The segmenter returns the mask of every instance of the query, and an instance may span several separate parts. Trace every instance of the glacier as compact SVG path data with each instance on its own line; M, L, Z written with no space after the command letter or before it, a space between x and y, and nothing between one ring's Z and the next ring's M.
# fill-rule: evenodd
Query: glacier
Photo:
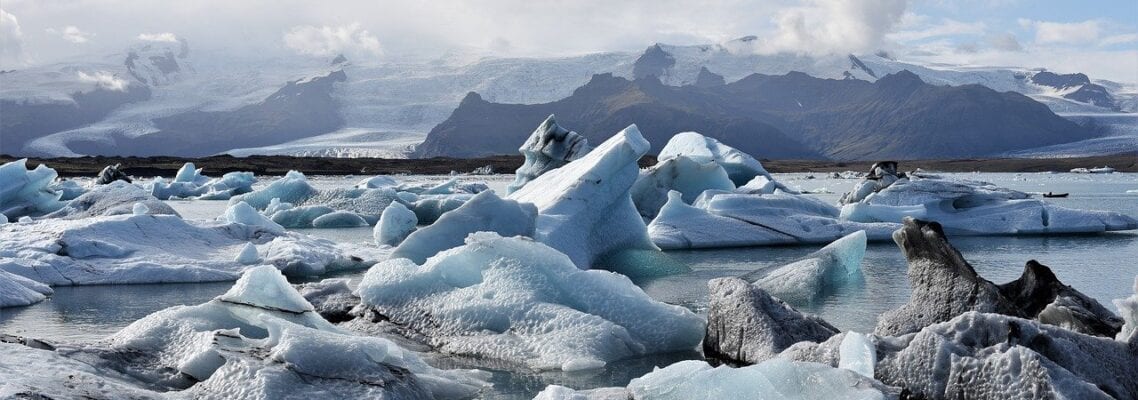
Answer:
M491 232L478 232L467 237L465 245L442 252L430 258L421 266L402 258L385 261L368 270L356 292L375 317L364 317L372 321L387 320L417 337L423 337L440 352L495 360L539 370L579 370L599 368L613 361L646 354L695 349L703 335L704 321L687 309L654 301L625 276L607 271L579 269L568 256L544 244L522 237L505 238Z

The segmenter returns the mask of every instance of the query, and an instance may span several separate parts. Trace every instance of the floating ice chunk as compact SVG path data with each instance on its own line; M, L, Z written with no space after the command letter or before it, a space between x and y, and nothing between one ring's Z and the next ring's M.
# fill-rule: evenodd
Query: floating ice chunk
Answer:
M265 230L268 232L279 235L284 234L285 230L282 226L274 222L260 213L247 203L239 202L229 206L219 218L221 220L232 223L237 223L247 225L256 226Z
M525 158L524 164L515 171L515 179L507 188L506 194L513 193L537 177L549 171L560 167L580 157L590 150L586 139L575 132L567 130L556 123L554 115L550 114L539 126L518 150Z
M874 369L877 362L876 353L876 348L870 338L863 334L855 332L847 332L842 340L840 347L840 359L838 367L856 372L868 378L874 378Z
M670 195L669 199L658 215L648 226L649 235L656 244L665 249L705 248L751 246L800 243L827 243L860 230L865 230L868 240L886 240L899 225L892 223L862 223L842 221L836 218L838 209L807 196L778 193L767 195L752 195L715 191L707 191L697 198L694 205L688 205L678 195Z
M703 341L703 351L706 357L736 364L753 364L770 359L786 348L800 341L820 342L838 333L838 329L816 316L803 314L758 287L738 278L717 278L707 283L710 288L706 335Z
M568 255L582 269L591 267L600 256L616 250L631 249L658 250L648 237L646 228L629 195L629 189L638 177L639 168L637 162L651 147L635 126L631 125L615 135L584 156L561 167L541 175L510 195L509 199L535 204L539 212L534 238Z
M1123 299L1116 299L1112 301L1119 310L1119 314L1125 322L1116 337L1116 340L1133 344L1138 342L1138 277L1136 275L1134 285L1134 294L1127 298Z
M216 298L220 301L238 304L248 305L260 308L295 313L299 314L315 310L287 281L280 271L270 266L260 266L246 271L230 290Z
M362 217L354 213L346 211L336 211L319 216L312 221L312 228L340 228L365 227L370 224Z
M331 322L335 323L347 321L352 319L351 310L360 303L360 298L353 293L353 289L349 285L349 278L333 278L315 282L301 284L297 289L322 317Z
M193 162L187 162L177 172L173 181L183 183L190 183L200 185L209 180L209 178L202 175L201 169L196 168Z
M49 185L49 188L54 191L61 193L60 201L68 201L74 199L87 192L89 190L75 181L68 179L64 179Z
M878 400L897 398L897 393L881 383L851 371L815 363L791 361L775 358L756 365L739 368L725 366L713 367L705 362L696 360L681 361L632 380L622 392L609 389L576 393L566 388L551 386L537 396L541 399L577 399L588 398L652 400L727 399L744 399L807 400L811 399Z
M356 185L357 188L366 189L371 188L394 187L398 187L399 182L388 176L380 175L361 180Z
M886 174L879 178L871 176L843 198L846 203L841 210L841 219L860 222L901 222L904 216L939 222L947 233L954 235L1009 235L1032 234L1083 233L1138 229L1138 220L1115 212L1070 209L1031 199L1028 194L1000 187L984 182L941 178L936 176L912 174L882 187L892 175ZM866 184L877 191L860 198Z
M735 189L733 192L745 194L773 194L777 191L781 191L785 193L793 193L793 191L788 188L767 175L758 175L746 184Z
M133 207L132 212L135 215L144 215L149 213L149 208L146 204L141 202L136 202Z
M34 221L32 217L28 216L23 216L19 218L17 222L20 223L30 223Z
M563 254L543 244L523 238L504 238L488 231L469 235L466 245L439 253L420 266L406 259L393 259L374 266L364 277L357 292L366 306L407 330L426 336L431 344L444 353L462 354L523 364L538 370L555 369L570 370L600 367L612 361L645 354L693 349L702 339L704 324L702 319L684 308L660 303L650 298L625 276L606 271L581 271Z
M488 191L476 195L460 207L444 214L433 224L413 232L400 243L390 257L395 258L407 258L418 264L422 264L430 257L442 251L462 245L469 234L476 232L494 232L504 236L522 236L533 237L537 210L533 205L500 198L494 192Z
M277 203L276 208L272 205L265 210L265 215L271 215L270 219L284 227L289 228L312 228L315 220L320 217L335 212L332 208L321 205L312 205L308 206L294 207L289 203ZM284 208L286 204L288 208Z
M26 167L27 159L21 159L0 165L0 213L4 214L11 219L17 219L24 216L40 216L60 209L65 203L59 201L62 194L48 187L57 176L56 171L43 164L38 165L35 169L29 171Z
M245 194L232 197L229 201L231 205L240 202L245 202L257 209L265 209L275 197L279 201L299 205L305 200L314 195L318 191L310 185L303 174L297 171L289 171L285 176L271 183L264 188Z
M0 269L53 285L72 285L231 281L248 267L235 261L235 257L246 244L252 242L258 245L263 261L293 275L318 275L329 271L364 268L385 255L369 250L375 248L343 245L297 233L274 234L259 226L198 221L191 223L175 216L157 215L114 215L71 220L65 219L43 219L27 224L0 224Z
M0 397L11 398L69 399L77 398L104 399L128 398L133 399L159 399L165 397L162 393L139 387L136 380L109 372L104 368L93 366L89 363L66 357L60 352L14 343L0 342L0 386Z
M469 194L454 194L452 195L427 195L417 196L411 205L411 210L416 214L419 224L432 224L437 220L445 213L456 209L460 207L474 196Z
M667 201L669 191L679 191L684 201L690 204L705 190L734 190L735 186L719 164L712 161L697 161L682 155L662 161L654 166L640 171L638 179L630 189L630 194L641 216L647 219L654 218Z
M392 202L383 212L373 231L374 240L377 245L397 246L409 235L415 231L418 221L415 213L410 210L400 202Z
M151 194L158 198L164 200L172 198L194 198L202 200L227 200L233 196L251 192L256 179L252 172L230 172L225 174L220 178L210 178L201 174L201 169L194 169L193 163L187 163L180 169L176 178L168 183L157 177L150 185Z
M90 191L69 202L66 206L46 216L48 218L78 219L99 216L130 214L134 214L134 205L141 203L147 207L147 214L156 215L179 215L175 210L165 203L153 197L143 189L133 184L117 180L105 185L99 185Z
M9 222L9 221L6 215L2 213L0 213L0 224L5 224Z
M261 260L256 247L253 243L247 243L236 257L235 261L243 265L250 265L258 263Z
M54 292L49 286L22 276L0 270L0 308L22 306L30 305L41 301Z
M772 295L789 300L810 300L826 294L845 284L860 272L860 266L866 250L867 239L864 231L857 231L839 239L803 259L769 271L754 284L765 289Z
M660 152L657 157L660 162L680 156L684 156L700 162L711 161L720 164L736 186L743 186L749 182L757 176L763 176L772 181L775 181L756 159L745 153L724 144L713 138L706 137L696 132L682 132L673 136Z

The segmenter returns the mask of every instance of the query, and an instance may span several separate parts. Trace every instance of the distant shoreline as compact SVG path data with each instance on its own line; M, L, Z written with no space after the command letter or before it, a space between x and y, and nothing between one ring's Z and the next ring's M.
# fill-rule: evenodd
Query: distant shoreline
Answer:
M29 158L29 168L43 163L54 169L63 177L95 176L104 166L121 163L127 174L137 176L171 176L186 162L193 162L208 175L218 175L234 171L251 171L258 175L282 175L290 170L297 170L310 175L338 175L447 174L451 172L467 173L490 164L494 173L511 173L523 163L523 156L515 155L467 159L438 158L420 159L338 158L272 156L251 156L247 157L217 156L198 158L160 157L105 157L101 156L70 158ZM899 160L902 170L922 169L949 172L1044 172L1049 171L1066 172L1074 168L1087 168L1109 166L1120 172L1138 172L1138 151L1106 156L1040 159L971 159L949 160ZM765 168L773 173L867 171L874 161L788 160L761 160ZM655 157L647 156L640 160L641 168L655 164ZM0 154L0 164L21 158Z

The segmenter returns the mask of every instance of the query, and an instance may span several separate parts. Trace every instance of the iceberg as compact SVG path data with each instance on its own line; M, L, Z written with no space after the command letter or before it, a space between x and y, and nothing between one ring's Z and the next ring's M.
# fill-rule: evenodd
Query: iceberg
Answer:
M778 192L762 195L734 193L722 191L706 191L690 205L684 202L680 193L669 194L669 198L656 217L647 227L653 243L664 249L710 248L811 243L828 243L858 231L865 231L868 240L887 240L900 225L895 223L863 223L838 220L839 209L811 197Z
M717 190L730 191L736 188L721 166L713 161L697 161L685 156L674 156L676 157L664 160L649 168L641 170L637 179L630 189L630 194L641 216L648 220L653 219L668 200L668 193L673 190L681 193L683 202L690 204L706 190Z
M1115 339L1121 342L1138 343L1138 277L1136 275L1134 285L1134 294L1124 299L1115 299L1113 302L1119 310L1119 314L1124 319L1124 323Z
M337 228L372 225L377 222L384 209L391 203L399 200L396 190L388 186L373 188L343 188L319 190L310 185L302 173L290 170L285 176L256 191L232 197L229 201L231 205L244 202L259 210L264 210L266 215L275 222L287 228Z
M402 241L390 256L394 258L407 258L418 264L422 264L430 257L442 251L463 245L468 235L475 232L494 232L503 236L523 236L530 237L534 235L537 210L533 205L500 198L494 192L488 191L476 195L457 209L443 214L435 223L413 232Z
M127 183L132 183L132 179L122 170L121 164L116 164L107 166L99 173L95 181L96 185L102 185L109 184L116 181L123 181Z
M6 357L0 358L0 393L16 393L20 396L66 398L79 395L112 398L213 398L242 399L347 397L352 398L448 399L475 398L486 386L487 373L471 370L442 370L429 366L417 355L384 338L355 335L338 329L315 313L313 308L272 266L262 266L247 271L228 292L204 304L172 307L141 318L101 343L56 349L48 345L35 346L13 343L0 343Z
M415 214L417 219L420 224L431 224L438 220L445 213L454 210L462 206L466 202L474 196L470 194L451 194L449 195L428 195L416 196L414 201L410 202L410 208ZM412 194L408 192L399 192L399 194Z
M800 260L769 271L759 271L765 274L754 282L773 296L792 301L810 301L826 294L845 284L860 273L860 266L866 250L867 241L865 231L857 231L839 239Z
M256 264L260 261L260 257L258 253L255 245L251 243L247 243L238 254L235 259L236 262L245 265L251 265Z
M275 235L281 235L285 233L285 228L261 214L247 203L239 202L229 206L218 219L225 222L241 224L257 227Z
M803 314L781 300L772 296L761 288L738 278L716 278L707 283L710 290L707 317L707 327L703 343L703 354L710 359L733 364L755 364L772 358L785 349L796 343L803 341L821 342L838 333L838 329L816 316Z
M949 320L966 312L973 311L1036 319L1041 322L1069 328L1085 334L1114 337L1123 322L1095 300L1058 281L1049 268L1032 260L1028 262L1021 278L1003 285L997 285L979 276L972 267L949 242L939 223L906 218L903 228L894 233L894 239L908 261L908 275L912 291L910 300L899 308L880 315L874 332L879 335L898 335L919 331L922 327Z
M155 215L179 215L174 209L165 203L153 197L143 189L131 183L117 180L105 185L99 185L67 203L67 205L43 217L48 218L79 219L100 216L135 214L135 206L140 204L146 207L146 214Z
M20 159L0 165L0 213L4 214L9 220L16 220L25 216L40 216L62 208L66 204L60 201L61 193L48 188L57 175L56 171L43 164L38 165L34 170L28 170L26 166L27 159Z
M512 200L534 204L539 211L534 238L566 254L581 269L591 268L602 255L619 250L633 249L658 250L649 238L645 225L630 197L629 190L638 177L639 168L637 162L649 149L649 145L634 124L618 133L584 156L559 168L546 172L507 197Z
M376 244L380 246L398 246L409 235L416 230L418 224L418 220L415 213L399 202L392 202L383 212L373 231L373 236Z
M355 318L350 312L361 302L359 297L354 294L347 278L333 278L315 282L301 284L297 289L300 293L314 308L323 318L333 323L345 322Z
M583 136L559 126L555 120L555 116L551 114L529 137L518 150L525 158L524 164L515 171L515 180L506 188L507 195L516 191L537 177L549 171L560 167L579 158L590 150L586 140Z
M44 300L53 293L53 290L48 286L36 281L14 274L0 270L0 308L23 306L34 304Z
M390 187L399 187L399 182L389 176L379 175L363 179L356 184L356 188L365 189Z
M330 271L365 268L383 256L371 248L342 246L327 240L291 232L277 233L260 225L198 221L191 223L173 215L142 215L125 214L79 219L44 219L25 224L0 224L0 270L19 275L50 285L77 285L233 281L249 266L234 261L249 242L255 244L264 264L272 265L288 274L301 276L318 275Z
M356 293L375 316L365 319L395 323L411 337L425 337L428 343L443 353L466 355L524 366L538 370L582 370L602 367L608 362L641 355L695 349L703 335L703 319L684 308L660 303L652 299L623 275L601 270L580 270L567 256L548 246L523 237L505 238L491 232L478 232L467 237L465 245L439 253L420 266L407 259L392 259L376 265L366 273Z
M776 358L754 365L738 368L724 366L714 367L702 361L694 360L681 361L632 380L626 388L616 388L579 392L560 386L549 386L534 399L548 400L591 399L595 398L648 400L737 399L807 400L812 399L874 400L895 399L899 397L898 391L872 379L848 370L810 362L799 362Z
M876 167L873 173L842 198L841 218L845 220L860 222L900 222L905 217L937 221L947 233L954 235L1001 235L1087 233L1138 229L1138 220L1115 212L1073 209L1056 206L1040 200L1030 199L1028 194L977 181L945 178L921 173L895 174L887 168Z
M74 199L87 192L89 189L72 180L68 179L64 179L54 182L48 186L49 189L60 193L61 195L59 199L61 201L69 201Z
M856 332L851 332L846 333L841 342L839 349L839 361L838 368L848 369L868 378L874 378L874 369L877 362L876 352L876 347L870 338L866 335Z
M762 176L773 182L775 181L756 159L745 153L722 143L715 139L707 137L695 132L682 132L673 136L659 153L657 159L661 162L680 156L684 156L701 163L708 162L715 162L721 166L735 186L743 186L758 176ZM790 192L786 187L779 188L786 192Z

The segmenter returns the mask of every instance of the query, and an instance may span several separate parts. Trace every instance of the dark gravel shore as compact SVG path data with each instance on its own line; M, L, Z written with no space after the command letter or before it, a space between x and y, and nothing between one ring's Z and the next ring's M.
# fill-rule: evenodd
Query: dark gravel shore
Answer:
M174 157L100 157L58 158L29 158L29 168L44 163L65 177L94 176L105 166L121 162L127 174L138 176L171 176L186 162L193 162L210 176L233 171L250 171L260 175L282 175L290 169L313 175L446 174L452 171L470 172L477 168L490 165L495 173L511 173L524 161L520 155L467 159L438 158L424 159L327 158L272 156L253 156L241 158L229 156L217 156L191 159ZM1106 156L1051 159L976 159L954 160L907 160L899 162L902 170L922 169L949 172L1036 172L1053 171L1066 172L1073 168L1109 166L1121 172L1138 172L1138 152ZM772 172L818 172L867 171L874 161L778 160L762 160L763 166ZM647 156L640 161L642 167L655 164L655 157ZM0 163L12 161L18 158L0 154Z

